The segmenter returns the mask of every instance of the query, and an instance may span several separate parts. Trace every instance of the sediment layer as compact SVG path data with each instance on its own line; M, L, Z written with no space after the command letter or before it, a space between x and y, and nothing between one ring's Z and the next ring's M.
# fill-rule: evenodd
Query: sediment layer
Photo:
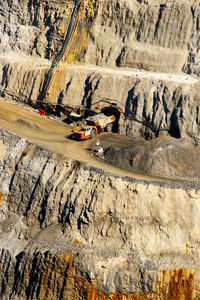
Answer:
M61 297L68 299L73 295L73 299L88 298L91 292L99 299L109 299L108 295L119 293L119 298L126 294L126 299L141 297L152 299L157 294L158 299L164 299L166 294L171 295L177 291L182 295L194 295L199 293L199 229L198 225L199 207L199 183L188 186L183 183L147 182L118 177L84 165L68 160L60 154L53 153L49 150L28 142L3 130L1 134L1 181L1 219L0 223L1 259L1 298L12 297L17 300L23 297L30 299L41 299Z

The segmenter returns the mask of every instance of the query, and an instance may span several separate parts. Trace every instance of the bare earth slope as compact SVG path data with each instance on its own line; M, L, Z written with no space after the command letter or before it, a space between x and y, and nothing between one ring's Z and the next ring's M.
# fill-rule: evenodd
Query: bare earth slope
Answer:
M59 121L55 122L30 111L0 100L0 194L0 299L6 300L37 299L76 299L110 300L182 299L200 299L200 274L199 255L200 229L199 225L200 211L199 153L200 129L199 111L200 39L199 20L200 0L85 0L78 6L78 1L44 0L0 0L0 95L6 99L36 104L38 100L47 103L92 109L104 98L119 100L124 108L124 116L121 121L121 132L129 137L112 134L102 134L100 140L104 148L104 160L97 160L90 155L95 146L89 141L75 142L67 138L72 129Z
M92 158L88 149L88 142L80 143L65 138L72 131L68 126L5 102L1 101L0 125L23 137L15 136L6 131L1 131L1 178L1 210L0 233L1 249L0 260L2 264L1 297L36 299L48 298L55 299L86 299L93 296L103 299L109 297L139 297L143 294L150 300L156 292L160 300L166 293L170 298L178 290L181 295L199 293L198 232L198 200L200 183L169 180L131 173L105 164ZM64 156L28 142L24 137L37 144L46 146L54 151L64 154ZM113 147L117 142L117 136L112 140L112 135L110 140ZM101 137L102 145L108 138L108 134ZM123 146L134 143L123 139ZM176 285L169 289L170 283L176 279ZM182 287L183 282L189 281L189 285ZM56 284L57 292L53 289ZM164 169L161 175L165 175ZM50 272L54 272L53 278Z
M90 144L91 144L91 140L81 142L78 142L68 139L72 132L72 127L70 127L61 122L57 122L49 120L45 117L41 117L38 113L34 113L16 106L7 102L0 100L1 109L0 112L0 126L7 129L14 133L23 137L34 143L42 145L47 147L53 150L63 154L68 158L79 161L85 164L90 164L109 172L113 172L121 176L132 175L128 170L127 172L114 167L105 165L105 164L98 161L91 156L91 151L86 149L91 149Z
M104 156L101 157L106 161L125 170L130 170L144 174L154 175L163 177L164 176L170 178L185 178L186 180L193 179L199 180L199 175L200 151L198 143L193 143L188 139L176 139L165 136L149 141L145 141L142 139L124 138L120 138L108 136L101 137L101 145L104 149Z
M199 288L200 277L199 270L199 221L199 182L172 181L151 179L150 181L142 175L133 178L121 175L131 175L126 171L118 170L109 166L99 162L92 159L85 149L88 143L82 144L66 139L64 135L70 131L67 126L45 118L1 101L0 125L26 138L30 141L1 129L0 189L1 193L0 236L1 245L0 256L1 299L69 299L87 299L91 297L98 299L138 299L151 299L175 296L177 292L184 298L186 294L191 299L200 293ZM70 159L77 157L82 160L83 164ZM51 151L47 148L64 153L64 155ZM47 146L48 148L33 144L31 140L38 144Z
M77 27L62 59L56 68L54 77L49 87L46 100L53 102L81 106L92 107L94 103L105 97L120 100L124 105L126 120L122 127L123 133L133 136L149 136L156 134L151 129L154 124L157 129L163 128L169 131L171 136L176 136L175 125L178 121L181 137L185 136L186 129L195 135L199 136L199 112L198 108L199 98L199 33L198 26L199 1L188 1L184 0L172 1L159 0L153 1L119 0L108 0L102 1L86 0L84 4L84 8L79 17ZM2 24L0 58L1 93L5 96L9 94L22 100L35 102L41 95L45 78L52 64L61 51L71 18L74 1L62 2L33 0L32 2L24 0L22 2L16 1L13 10L11 1L0 1L3 13L1 15ZM144 132L142 122L148 125ZM21 11L23 5L23 17Z

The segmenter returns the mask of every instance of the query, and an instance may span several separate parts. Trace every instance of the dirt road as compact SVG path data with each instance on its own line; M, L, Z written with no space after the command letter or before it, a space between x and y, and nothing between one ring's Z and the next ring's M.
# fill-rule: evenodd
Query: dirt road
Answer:
M148 78L160 80L169 81L178 83L191 84L197 84L200 80L195 76L188 75L184 74L162 73L154 72L147 71L131 70L127 68L115 68L115 69L91 65L68 65L68 68L77 70L82 71L89 71L102 74L102 73L112 75L116 75L135 78L134 77L144 78Z
M73 128L59 121L55 121L48 118L48 117L39 115L39 113L33 111L29 108L23 108L15 104L9 103L0 98L0 127L8 130L32 142L46 147L54 151L61 153L70 159L79 161L83 164L90 165L108 172L121 176L133 177L137 179L152 181L163 181L163 178L151 177L144 174L135 173L120 169L102 162L96 159L91 156L91 149L94 143L90 140L84 141L75 141L67 138L69 137ZM104 133L99 136L104 138L109 133ZM174 181L174 179L168 179L168 181ZM114 134L112 134L111 140L116 140L112 138ZM128 144L130 144L129 138L127 140Z
M91 155L91 151L86 149L90 148L91 140L85 141L74 141L67 138L71 133L72 127L69 126L61 122L52 120L45 116L40 116L38 113L34 112L27 108L22 108L16 105L6 102L2 99L0 99L0 127L4 128L20 136L25 138L31 142L45 146L52 150L56 151L63 154L68 158L79 161L85 164L89 164L98 168L100 168L106 171L114 173L121 176L133 176L133 173L124 171L119 169L112 166L107 165L95 159Z

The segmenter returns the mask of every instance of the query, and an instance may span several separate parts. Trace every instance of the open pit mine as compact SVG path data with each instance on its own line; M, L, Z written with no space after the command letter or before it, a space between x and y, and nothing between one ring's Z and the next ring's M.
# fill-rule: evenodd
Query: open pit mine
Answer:
M0 300L38 299L89 300L193 300L200 299L200 62L200 0L0 0Z

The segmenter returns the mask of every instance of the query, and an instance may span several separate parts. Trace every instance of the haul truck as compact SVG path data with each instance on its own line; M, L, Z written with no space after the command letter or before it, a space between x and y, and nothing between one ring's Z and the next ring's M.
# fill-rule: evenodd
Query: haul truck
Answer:
M90 117L86 119L86 125L79 126L74 128L72 138L75 139L81 140L88 139L95 137L96 135L97 134L104 131L111 132L113 127L113 124L115 120L115 115L107 116L101 113L94 116Z

